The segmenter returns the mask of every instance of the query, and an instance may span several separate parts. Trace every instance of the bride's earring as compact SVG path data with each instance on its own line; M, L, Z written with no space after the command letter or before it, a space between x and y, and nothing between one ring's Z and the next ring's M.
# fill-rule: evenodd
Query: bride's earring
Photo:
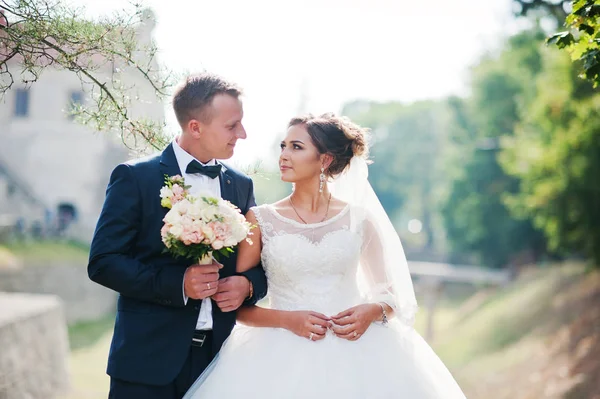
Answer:
M323 191L324 184L326 179L326 177L324 173L324 169L322 166L321 170L320 179L319 189L319 193L322 193Z

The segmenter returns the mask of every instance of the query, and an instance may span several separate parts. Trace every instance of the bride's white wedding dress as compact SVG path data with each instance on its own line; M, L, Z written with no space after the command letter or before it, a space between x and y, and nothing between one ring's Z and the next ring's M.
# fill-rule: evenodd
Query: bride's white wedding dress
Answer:
M339 338L329 332L323 340L314 342L283 329L236 326L217 358L188 392L186 398L202 399L295 398L354 398L358 399L401 398L406 399L465 398L462 392L445 366L427 344L414 330L409 319L405 320L401 309L387 325L373 323L363 336L353 342ZM379 265L381 244L371 237L369 221L361 210L349 205L330 219L320 223L306 225L284 217L269 204L253 208L262 234L262 263L268 277L268 299L270 308L285 310L313 310L330 316L368 300L362 296L359 281L372 281L384 273ZM357 272L369 275L372 279L357 279Z

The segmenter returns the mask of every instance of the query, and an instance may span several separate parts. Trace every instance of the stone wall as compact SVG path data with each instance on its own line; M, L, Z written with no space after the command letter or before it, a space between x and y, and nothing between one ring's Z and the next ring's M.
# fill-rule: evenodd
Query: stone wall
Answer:
M86 267L78 264L62 264L30 265L13 269L0 270L0 291L57 295L63 302L68 323L87 320L95 320L116 310L116 293L89 280Z
M68 372L68 336L63 307L60 299L54 296L41 295L0 293L0 399L52 399L67 391L69 385Z

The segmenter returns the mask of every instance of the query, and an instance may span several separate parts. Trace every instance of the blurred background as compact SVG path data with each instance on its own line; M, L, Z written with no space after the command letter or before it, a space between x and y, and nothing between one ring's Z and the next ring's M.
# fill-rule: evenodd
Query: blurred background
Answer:
M507 399L561 398L600 399L600 97L597 88L600 55L597 25L600 7L595 1L439 0L425 2L381 0L233 1L163 2L151 0L139 5L118 0L54 2L0 0L0 167L0 398L104 398L107 394L106 360L113 326L116 294L87 280L88 247L102 205L110 171L120 162L159 149L178 132L168 96L173 83L186 73L206 69L238 82L244 89L245 124L249 137L237 147L232 163L253 176L258 204L278 200L292 189L278 179L278 144L292 115L333 111L371 129L370 181L403 240L420 303L417 327L455 376L468 398ZM94 36L95 28L119 32L118 38ZM65 56L59 49L82 50ZM127 56L112 57L122 47Z

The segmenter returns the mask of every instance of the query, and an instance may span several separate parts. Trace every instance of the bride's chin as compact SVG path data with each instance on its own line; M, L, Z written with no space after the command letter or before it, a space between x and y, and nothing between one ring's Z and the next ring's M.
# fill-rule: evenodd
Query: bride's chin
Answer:
M286 171L282 171L284 172L280 172L280 177L281 181L286 182L293 183L295 180L290 176L289 175Z

